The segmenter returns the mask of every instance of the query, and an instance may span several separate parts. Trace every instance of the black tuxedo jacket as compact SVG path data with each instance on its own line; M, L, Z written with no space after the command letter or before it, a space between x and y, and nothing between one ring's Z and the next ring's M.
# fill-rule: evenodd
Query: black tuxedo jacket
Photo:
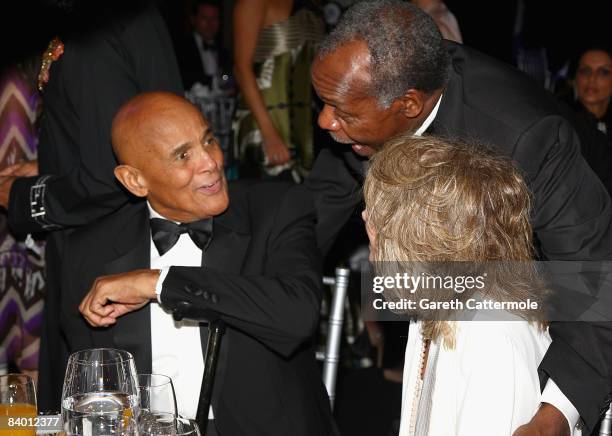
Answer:
M214 237L203 257L203 267L172 267L164 282L161 297L162 305L167 309L222 318L228 326L222 342L212 401L217 429L221 435L326 435L331 433L331 411L311 344L317 326L321 294L321 279L314 235L314 212L310 196L303 187L274 183L263 183L250 186L234 186L230 191L231 205L227 212L214 219ZM144 202L140 207L128 207L93 226L72 233L66 244L62 293L57 333L62 335L70 351L94 347L113 347L127 350L134 355L139 372L151 372L150 306L124 316L111 328L91 329L78 313L78 305L97 276L150 267L150 234L148 210ZM63 373L57 373L52 386L47 383L43 395L58 396ZM202 336L206 340L205 327Z
M193 34L188 34L182 38L180 42L175 45L178 62L183 84L185 90L189 90L197 81L204 85L210 87L212 86L212 77L205 74L199 49L195 40ZM231 67L229 64L229 55L220 43L216 43L215 47L217 55L217 61L220 72L231 73Z
M464 46L448 42L447 46L452 59L449 83L444 91L438 113L426 134L475 140L490 144L515 160L524 172L534 196L532 223L539 250L544 259L559 260L612 259L612 204L605 189L581 156L579 139L571 123L565 118L556 101L535 83L513 69ZM588 427L592 429L609 402L608 395L612 381L612 332L610 326L579 323L552 323L550 330L553 341L540 367L543 382L550 376L577 408ZM319 245L324 251L328 249L339 230L362 201L361 186L364 177L363 164L350 150L338 145L335 150L322 150L306 183L314 196L318 216L317 237Z

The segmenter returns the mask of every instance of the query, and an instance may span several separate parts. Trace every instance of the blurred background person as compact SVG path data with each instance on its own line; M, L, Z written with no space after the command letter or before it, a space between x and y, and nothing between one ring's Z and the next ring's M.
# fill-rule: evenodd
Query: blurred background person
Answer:
M174 37L176 54L186 96L190 101L196 105L211 123L215 136L219 142L224 154L226 176L231 180L237 178L236 158L232 144L233 137L232 130L233 115L235 108L235 83L233 79L231 56L226 49L226 45L223 40L222 23L225 10L219 0L196 0L189 3L185 2L186 14L182 21L187 24L187 33L182 31Z
M463 42L458 22L455 16L448 8L444 2L440 0L412 0L412 2L432 17L436 23L443 37L446 39L459 43Z
M0 211L0 364L6 363L12 372L18 371L27 373L36 379L37 374L44 291L45 287L44 264L44 242L30 239L27 243L10 232L5 211ZM34 55L0 70L0 174L10 173L14 165L24 161L36 160L38 141L38 122L41 108L41 98L36 86L38 69L40 68L40 56Z
M602 182L611 196L612 194L612 132L612 113L609 109L609 103L612 92L612 58L609 50L597 45L589 44L587 49L577 50L574 56L569 56L565 69L567 78L561 78L556 86L555 94L561 101L567 105L568 118L572 119L575 128L580 138L581 145L580 149L583 156L591 168Z
M324 38L324 25L312 3L306 0L237 0L234 10L234 54L235 72L241 95L236 115L235 128L235 137L240 156L240 177L260 177L284 175L299 182L313 164L313 125L310 68L316 44Z
M610 108L610 99L612 95L612 54L609 49L599 48L590 48L582 53L579 59L574 80L575 100L575 108L579 116L612 139L612 112Z
M182 41L176 45L177 58L185 90L190 90L197 83L211 90L219 84L213 82L224 73L229 73L230 65L230 57L221 43L220 34L221 19L220 15L221 11L219 1L211 0L196 0L192 6L189 21L191 25L191 32L183 37Z

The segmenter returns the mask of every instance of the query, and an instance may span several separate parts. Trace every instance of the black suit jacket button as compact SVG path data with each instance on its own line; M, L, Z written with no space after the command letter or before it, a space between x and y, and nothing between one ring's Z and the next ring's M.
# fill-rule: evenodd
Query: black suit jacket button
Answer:
M218 296L216 294L212 294L212 295L211 299L213 303L217 303L219 300Z
M203 296L201 295L205 292L201 289L197 289L192 293L196 296Z
M191 304L189 302L185 301L179 301L176 305L175 309L173 311L173 316L174 320L178 321L182 320L185 314L185 312L191 308Z
M177 310L182 311L189 309L191 307L191 303L190 303L187 301L179 301L176 306Z

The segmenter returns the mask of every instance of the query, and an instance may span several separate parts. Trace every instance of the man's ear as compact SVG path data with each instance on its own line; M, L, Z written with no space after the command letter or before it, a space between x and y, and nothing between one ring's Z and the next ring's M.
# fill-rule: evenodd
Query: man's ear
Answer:
M400 109L406 118L414 119L420 117L425 107L426 95L421 91L414 89L410 89L401 97L397 100L400 105Z
M114 170L115 177L118 179L121 184L133 194L138 197L146 197L148 194L148 188L146 180L142 174L138 169L128 165L119 165Z

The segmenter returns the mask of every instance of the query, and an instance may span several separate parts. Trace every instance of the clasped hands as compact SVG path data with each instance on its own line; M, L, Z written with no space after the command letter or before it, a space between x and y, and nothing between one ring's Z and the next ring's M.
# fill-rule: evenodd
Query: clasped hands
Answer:
M130 272L100 277L95 280L91 288L79 306L79 310L89 324L94 327L107 327L115 324L118 317L141 308L157 297L155 289L160 272L159 270L139 269Z
M0 207L8 208L10 192L13 182L20 177L29 177L38 175L38 165L36 160L31 161L19 162L5 168L0 171Z

